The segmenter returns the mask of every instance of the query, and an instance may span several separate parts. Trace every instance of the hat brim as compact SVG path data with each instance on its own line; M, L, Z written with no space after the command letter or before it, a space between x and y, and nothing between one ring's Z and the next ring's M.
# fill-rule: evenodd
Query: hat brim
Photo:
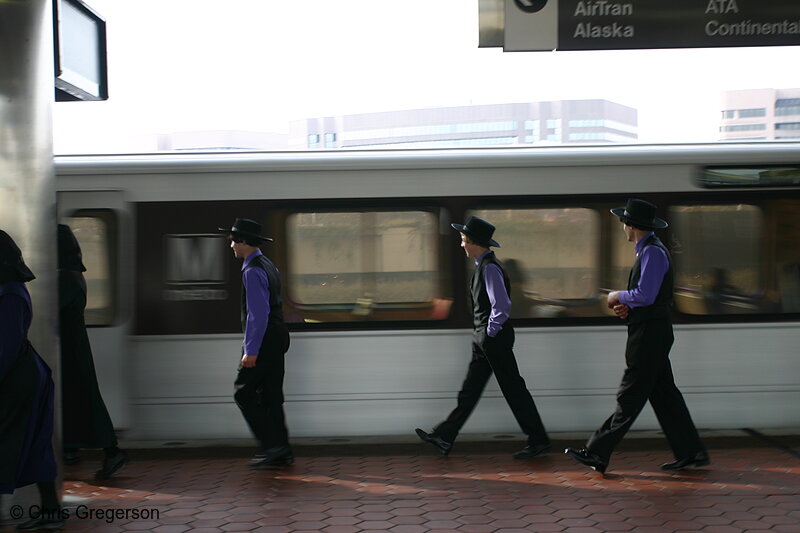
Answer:
M461 224L451 223L451 227L457 231L477 240L477 238L468 230L466 226ZM499 243L493 239L489 239L488 245L494 247L501 247Z
M668 223L660 218L654 217L652 221L644 221L631 217L627 212L625 207L618 208L609 209L611 213L618 217L626 219L628 221L632 222L637 226L646 229L662 229L668 227Z
M240 231L233 228L223 228L219 227L218 230L229 235L240 235L247 238L254 239L264 242L274 242L272 238Z

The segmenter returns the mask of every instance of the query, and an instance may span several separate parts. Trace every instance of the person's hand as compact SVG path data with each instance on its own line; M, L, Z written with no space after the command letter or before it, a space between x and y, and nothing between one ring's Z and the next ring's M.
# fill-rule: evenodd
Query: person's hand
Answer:
M607 299L607 304L608 308L613 309L615 306L620 304L619 297L619 291L613 291L608 294Z
M618 304L613 307L614 313L621 319L627 319L629 314L630 309L627 305L623 304Z
M256 366L256 362L258 355L243 355L241 362L242 367L247 368L251 368Z

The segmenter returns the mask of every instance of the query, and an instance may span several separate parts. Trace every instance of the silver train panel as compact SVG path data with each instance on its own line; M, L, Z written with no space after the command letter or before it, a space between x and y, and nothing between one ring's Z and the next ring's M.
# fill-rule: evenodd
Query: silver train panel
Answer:
M798 147L795 142L768 146L753 143L725 146L701 145L633 146L547 149L525 150L448 151L443 152L333 154L327 153L295 154L261 154L154 156L60 157L57 161L59 191L112 189L125 190L129 202L154 201L228 200L252 198L277 199L312 198L396 198L421 196L444 197L460 194L472 196L510 195L601 194L697 190L695 171L696 165L796 162Z
M287 359L285 390L287 418L294 437L404 435L417 426L428 427L438 422L452 409L469 359L470 335L462 331L395 331L389 332L358 332L294 333ZM745 326L676 326L676 343L671 356L676 377L698 427L707 429L800 427L800 410L791 408L800 401L800 361L792 347L800 344L800 331L795 324L753 324ZM231 398L241 340L238 336L136 337L133 343L132 402L136 424L126 437L144 440L247 438L248 432ZM523 375L549 432L585 432L593 430L613 410L616 391L624 365L625 329L616 327L519 329L515 352ZM493 378L463 431L467 433L520 433ZM635 425L638 430L659 428L649 406Z

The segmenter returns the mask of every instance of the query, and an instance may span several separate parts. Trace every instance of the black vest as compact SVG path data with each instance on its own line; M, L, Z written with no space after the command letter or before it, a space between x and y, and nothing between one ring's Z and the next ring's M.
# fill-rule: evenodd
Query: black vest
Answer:
M266 272L268 278L269 288L269 302L270 310L268 320L268 325L284 325L282 309L281 283L278 270L275 266L266 256L260 255L252 260L245 270L252 268L260 268ZM242 331L245 331L247 318L246 289L243 282L241 294L241 315Z
M484 269L491 263L496 265L501 269L506 290L510 298L511 290L510 281L500 261L496 259L494 252L489 251L482 259L475 269L470 283L471 297L473 305L473 322L476 329L481 327L485 328L488 324L488 320L491 312L491 304L485 284L484 277Z
M657 319L670 318L673 302L673 292L674 284L672 264L670 253L663 243L655 235L651 235L645 242L642 250L642 254L647 246L656 246L662 249L666 253L668 261L668 268L664 275L663 280L655 300L651 305L643 307L638 307L630 309L628 323L636 323L648 320ZM641 270L640 257L637 258L630 272L628 287L628 291L637 287L641 274Z

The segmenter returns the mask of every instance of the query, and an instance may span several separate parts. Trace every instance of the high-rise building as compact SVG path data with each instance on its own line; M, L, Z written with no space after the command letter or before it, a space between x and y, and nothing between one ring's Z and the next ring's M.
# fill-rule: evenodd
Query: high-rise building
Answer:
M722 97L722 112L720 130L720 140L728 141L796 139L800 138L800 88L792 89L760 89L724 91Z
M216 152L237 151L287 150L287 134L253 131L231 130L204 130L197 131L176 132L158 135L156 139L157 145L156 150L161 152L196 151Z
M290 125L289 149L426 148L481 146L528 146L548 144L596 144L636 142L638 137L637 109L606 100L594 99L483 105L405 110L307 119L295 121Z

